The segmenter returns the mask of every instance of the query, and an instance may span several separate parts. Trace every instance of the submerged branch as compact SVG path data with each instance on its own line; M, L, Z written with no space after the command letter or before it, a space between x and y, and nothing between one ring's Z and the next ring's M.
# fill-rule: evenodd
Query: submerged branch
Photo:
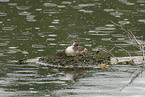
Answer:
M134 72L134 75L130 81L126 86L119 90L122 91L123 90L131 84L132 84L135 79L142 73L142 68L139 68L138 70Z

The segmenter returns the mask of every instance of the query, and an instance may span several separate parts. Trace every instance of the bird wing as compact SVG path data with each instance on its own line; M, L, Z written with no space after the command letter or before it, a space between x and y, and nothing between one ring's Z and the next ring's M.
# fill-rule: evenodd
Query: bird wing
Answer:
M80 46L75 46L73 47L74 51L79 51L77 50L82 51L84 50L84 47Z

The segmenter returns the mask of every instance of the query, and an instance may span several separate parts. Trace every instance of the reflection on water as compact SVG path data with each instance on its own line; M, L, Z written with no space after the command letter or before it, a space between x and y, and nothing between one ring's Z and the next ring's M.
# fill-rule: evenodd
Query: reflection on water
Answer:
M134 90L131 87L125 88L122 93L120 91L131 79L130 75L137 71L137 67L123 66L113 66L112 68L117 71L112 71L110 68L108 71L96 70L61 70L40 65L36 64L8 64L7 61L9 60L22 59L26 59L44 56L51 54L57 51L61 51L65 49L68 45L72 44L74 41L78 41L81 46L85 46L90 51L96 51L99 49L103 49L108 51L114 47L114 45L121 46L112 50L112 54L116 56L128 56L124 49L128 50L132 56L137 55L142 55L141 51L132 46L133 43L128 38L127 34L109 21L111 20L123 26L133 32L139 41L139 42L144 43L144 25L145 21L144 14L145 10L143 9L145 5L144 0L131 1L129 0L117 0L113 1L103 0L78 0L62 1L57 0L53 1L49 0L45 1L41 0L0 0L0 27L1 25L0 32L0 67L1 65L0 74L0 94L3 96L13 96L17 97L22 96L46 96L67 97L90 96L94 97L99 96L108 96L112 97L112 95L115 97L119 95L124 96L124 95L131 96L136 93L131 92ZM140 89L142 92L144 88L136 87L136 90ZM138 91L137 95L143 95L143 93ZM143 82L140 84L144 84Z
M108 68L108 71L103 70L89 70L89 71L82 68L83 69L59 69L43 66L36 64L7 64L7 67L6 65L2 67L1 72L1 78L0 80L2 89L1 92L3 96L20 96L18 95L25 96L55 96L59 97L63 96L67 97L72 95L74 96L81 95L79 96L88 95L112 95L112 92L114 95L118 95L121 89L125 87L130 81L132 77L130 76L134 76L134 72L138 70L138 68L134 67L119 65L112 66L112 68L116 71L111 71L113 70ZM7 73L5 72L8 71Z
M70 80L74 83L76 83L78 78L79 78L83 75L87 73L86 72L85 70L68 70L70 71L66 71L65 74L67 80Z

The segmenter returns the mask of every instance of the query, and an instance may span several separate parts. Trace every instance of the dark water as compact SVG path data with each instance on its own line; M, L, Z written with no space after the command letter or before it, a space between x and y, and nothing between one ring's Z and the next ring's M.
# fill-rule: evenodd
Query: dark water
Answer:
M81 46L85 46L89 51L96 51L99 49L103 49L108 51L116 45L124 48L116 48L111 52L116 56L128 56L128 53L124 51L124 49L128 50L131 55L142 55L142 53L132 45L132 42L128 38L127 34L118 27L109 21L111 20L123 26L134 33L138 40L144 43L145 19L145 10L144 8L145 4L145 0L64 0L66 1L58 0L0 0L0 67L1 65L0 74L0 94L4 97L11 97L32 96L39 97L43 96L70 97L93 97L100 96L107 97L126 96L124 95L130 96L134 95L134 97L143 97L143 92L139 93L135 95L134 91L128 94L121 91L123 87L127 85L131 78L130 76L138 69L136 67L124 66L118 66L114 67L117 71L108 70L108 72L100 70L87 70L67 71L57 69L32 63L20 65L16 64L10 64L6 62L9 60L13 60L22 58L26 58L26 59L44 56L54 53L54 52L63 50L69 45L75 41L77 41ZM145 88L142 87L141 90L144 92ZM76 78L78 80L71 80Z

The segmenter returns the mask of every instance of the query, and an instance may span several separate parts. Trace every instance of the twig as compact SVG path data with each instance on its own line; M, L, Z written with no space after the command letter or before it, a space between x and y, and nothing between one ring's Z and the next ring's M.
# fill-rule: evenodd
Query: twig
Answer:
M145 45L144 45L137 40L135 36L130 30L126 30L123 26L116 23L111 20L110 21L117 26L119 26L121 30L125 31L127 33L130 40L134 42L132 43L134 43L136 47L140 49L141 52L142 50L143 56L143 62L144 60L143 64L143 68L139 68L139 70L138 70L134 73L135 77L134 75L133 77L129 83L130 84L128 84L119 91L121 91L126 87L128 87L135 79L136 78L140 75L138 74L141 74L143 72L145 60L144 59L144 54L145 56L144 51ZM126 50L124 51L127 51L130 56L131 56L129 52ZM138 71L139 71L139 72L138 73Z
M121 30L125 31L128 35L129 39L133 41L137 46L141 44L137 41L137 40L133 33L129 30L126 30L123 26L116 23L111 20L110 21L117 26L119 26Z
M117 46L118 47L122 49L127 52L130 57L132 57L130 53L125 49L123 47Z
M132 84L132 83L142 72L141 68L138 68L140 69L134 72L134 76L133 77L127 85L121 89L119 90L122 91L123 90L131 84Z
M101 50L103 51L107 53L108 53L114 57L115 57L113 54L105 50ZM106 55L106 54L105 53L105 55Z
M109 54L115 47L115 46L108 52Z
M127 33L130 40L133 41L133 42L136 46L139 50L140 48L140 50L143 54L143 62L144 60L144 51L145 45L141 44L136 38L134 34L129 30L126 30L123 26L116 23L111 20L110 21L117 26L119 26L121 29L122 30L126 32Z

